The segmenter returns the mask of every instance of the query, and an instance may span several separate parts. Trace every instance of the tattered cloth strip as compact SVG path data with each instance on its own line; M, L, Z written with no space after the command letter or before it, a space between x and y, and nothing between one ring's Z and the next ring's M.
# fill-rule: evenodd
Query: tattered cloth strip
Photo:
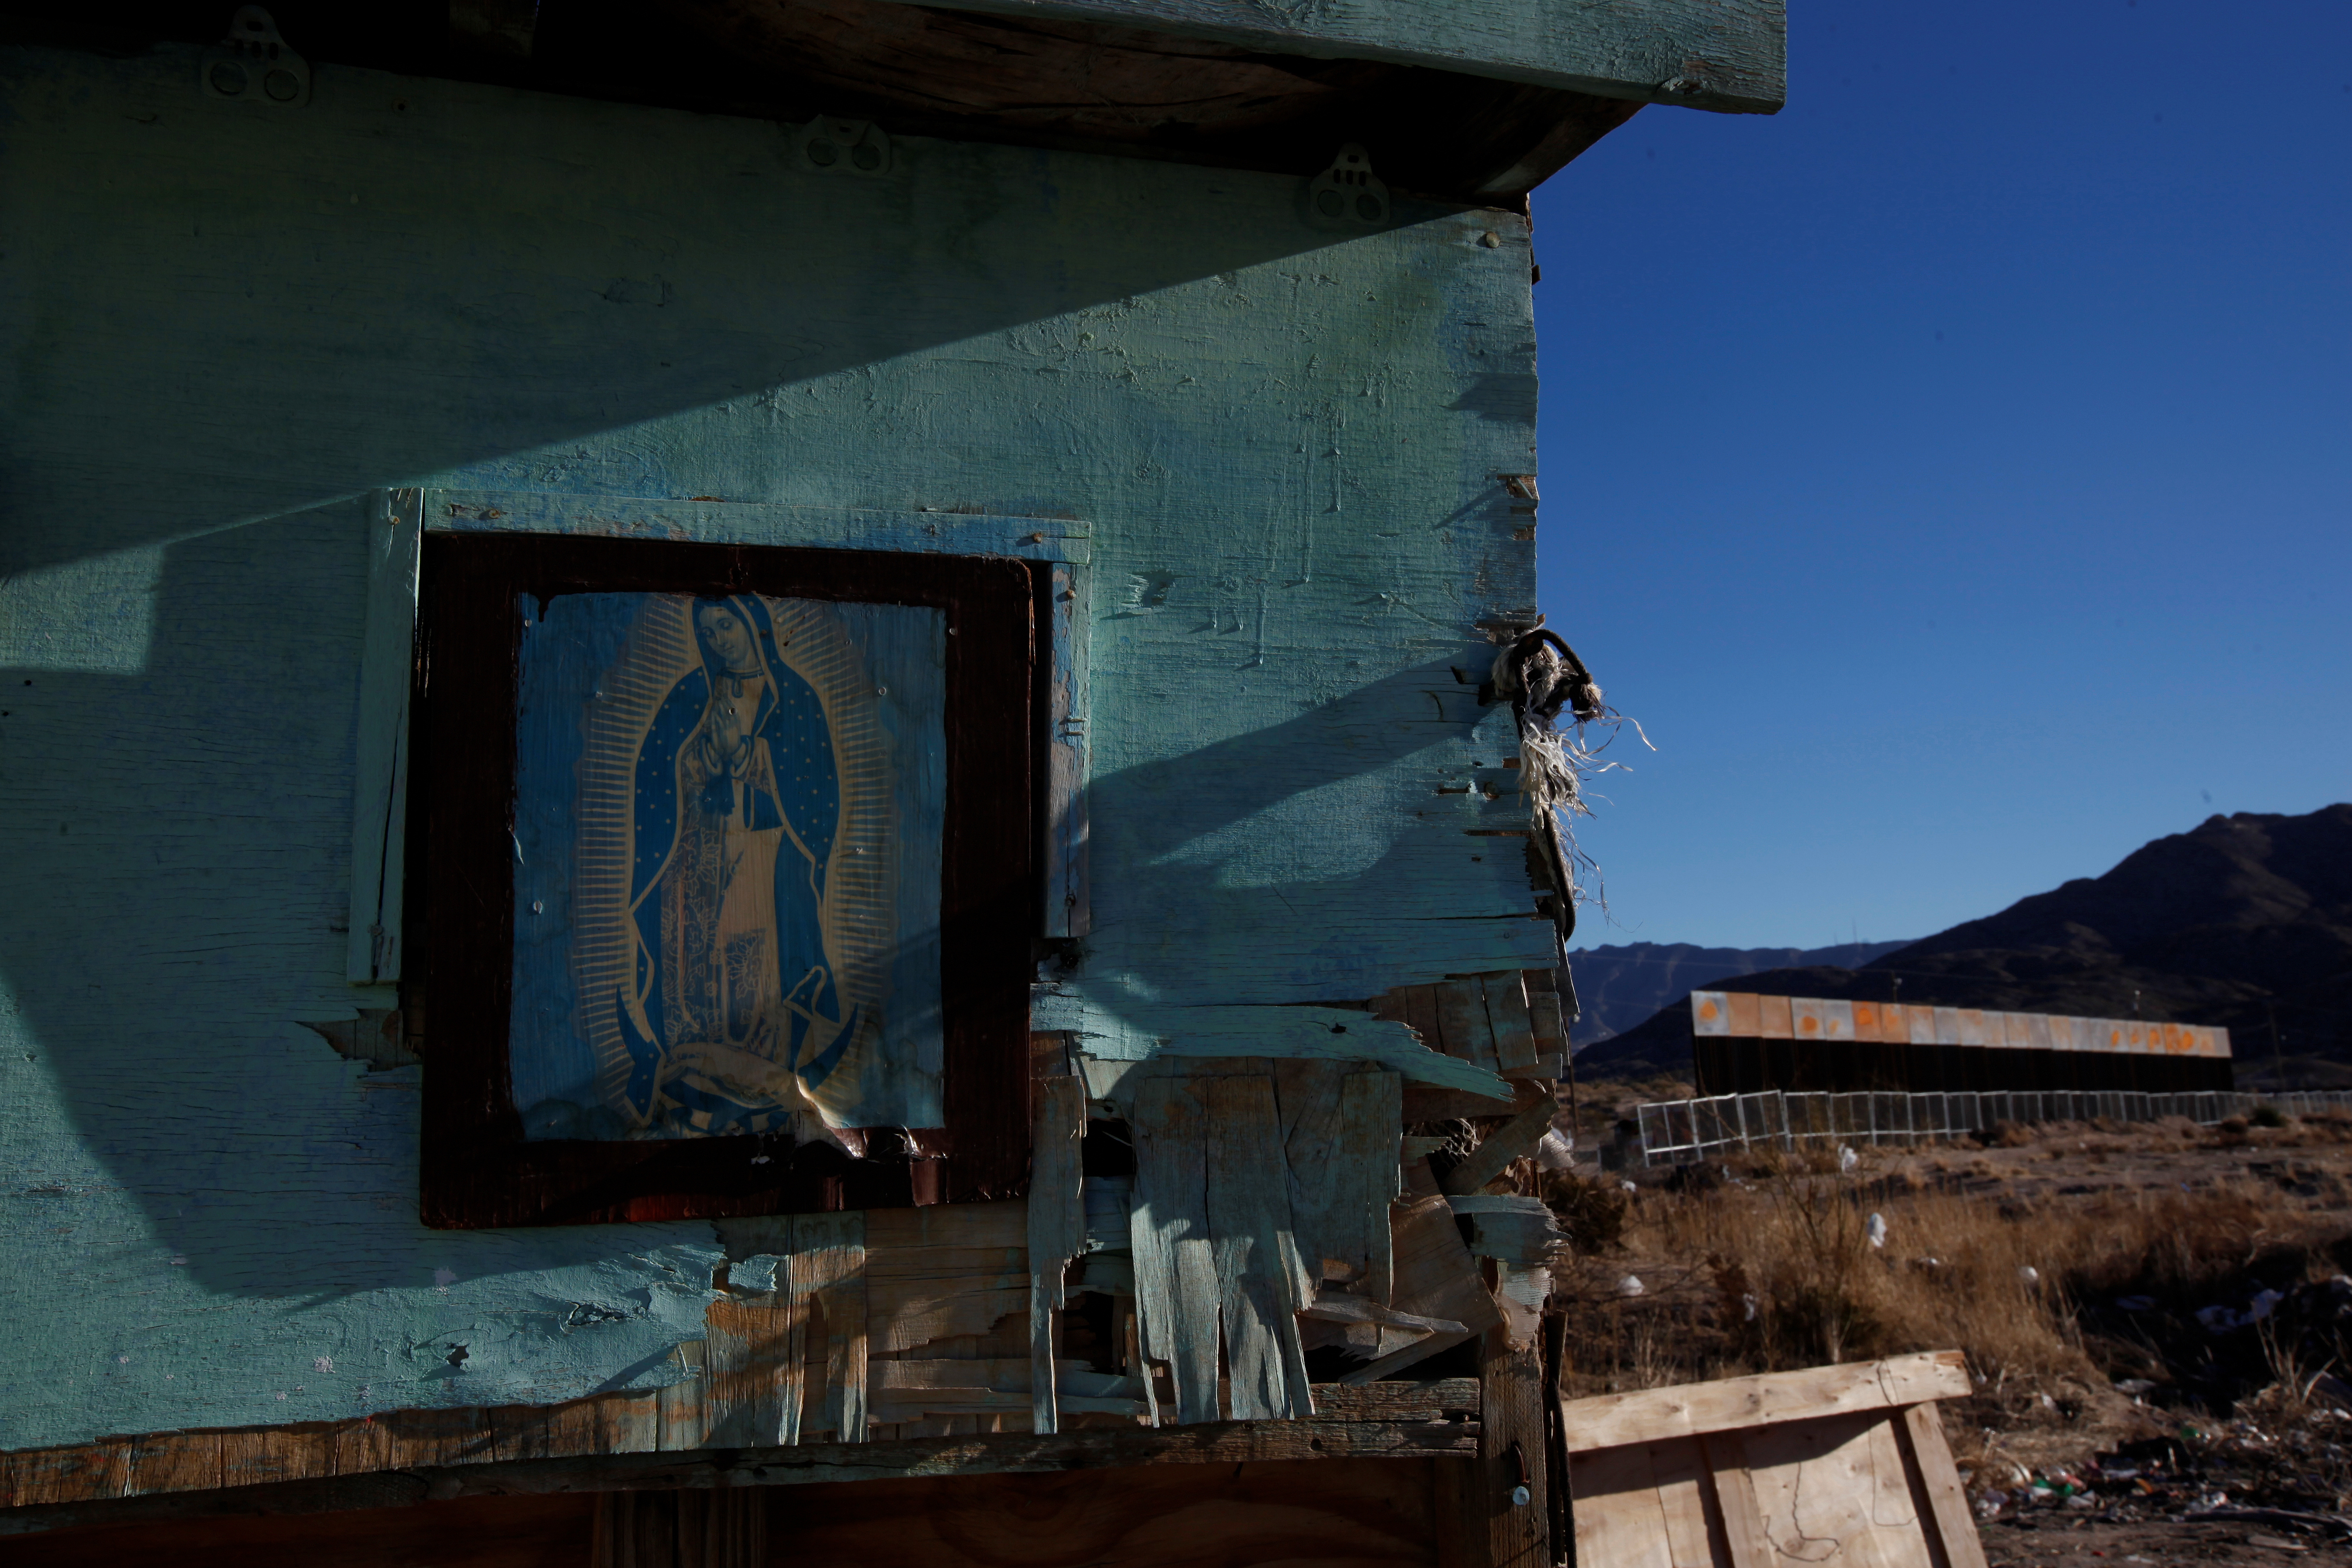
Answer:
M1554 730L1553 723L1564 708L1579 725L1607 716L1601 689L1580 658L1556 633L1538 627L1518 637L1499 655L1481 700L1511 702L1519 735L1521 786L1530 810L1530 875L1549 887L1552 917L1562 953L1575 932L1577 897L1572 843L1560 821L1561 814L1584 812L1580 783L1580 766L1587 759L1581 748ZM1562 991L1562 1005L1569 1017L1576 1016L1572 989Z

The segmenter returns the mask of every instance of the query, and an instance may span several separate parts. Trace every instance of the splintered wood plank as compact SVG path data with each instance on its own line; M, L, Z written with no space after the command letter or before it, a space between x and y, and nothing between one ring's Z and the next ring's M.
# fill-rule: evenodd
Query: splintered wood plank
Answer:
M788 1279L782 1290L742 1298L723 1297L710 1304L706 1315L705 1380L709 1408L708 1442L719 1447L768 1447L796 1440L797 1415L803 1401L802 1375L806 1358L807 1300L789 1288Z
M122 1494L132 1496L205 1489L221 1486L220 1434L209 1432L146 1434L132 1440ZM338 1465L338 1474L388 1468L381 1465ZM373 1420L363 1420L358 1426L381 1437L382 1431ZM348 1435L349 1428L338 1435L339 1439Z
M1209 1119L1206 1206L1228 1367L1233 1419L1302 1417L1313 1412L1296 1315L1306 1295L1303 1266L1295 1245L1288 1200L1288 1179L1273 1080L1269 1076L1208 1079L1202 1086Z
M901 1351L943 1339L988 1333L1002 1321L1027 1311L1029 1287L1026 1246L1027 1205L1021 1201L868 1211L866 1223L868 1344L875 1353Z
M1442 1179L1443 1191L1452 1194L1473 1194L1503 1174L1511 1163L1531 1153L1552 1125L1557 1107L1548 1093L1513 1116L1512 1120L1487 1132L1475 1150Z
M1870 1425L1864 1434L1871 1484L1871 1520L1877 1526L1910 1526L1919 1518L1911 1479L1896 1431L1900 1424L1892 1413Z
M832 1214L797 1215L794 1220L794 1249L789 1266L792 1291L809 1300L813 1314L821 1313L825 1326L824 1423L840 1443L865 1442L868 1344L866 1321L866 1258L865 1215L858 1210Z
M1029 1318L1032 1357L1030 1389L1033 1431L1046 1435L1059 1430L1055 1409L1054 1331L1056 1315L1066 1304L1065 1277L1068 1262L1086 1248L1079 1142L1087 1129L1084 1088L1080 1079L1066 1074L1042 1079L1033 1085L1034 1124L1032 1179L1028 1202L1026 1241L1030 1276Z
M1444 1052L1493 1071L1499 1066L1480 981L1475 975L1449 980L1436 988L1437 1026Z
M1935 1405L1922 1404L1905 1407L1897 1431L1898 1441L1915 1468L1913 1479L1926 1513L1932 1521L1949 1568L1987 1568L1980 1540Z
M1507 1075L1533 1067L1538 1055L1528 995L1519 972L1508 971L1480 976L1490 1028L1500 1071Z
M1465 1342L1501 1321L1501 1313L1486 1287L1476 1260L1462 1239L1450 1203L1442 1195L1402 1199L1391 1211L1395 1265L1392 1303L1397 1310L1425 1318L1449 1320L1465 1325L1461 1333L1435 1333L1405 1343L1342 1378L1346 1384L1367 1383L1390 1377L1436 1352Z
M1961 1352L1942 1352L1858 1363L1591 1397L1565 1403L1562 1409L1570 1450L1582 1450L1854 1412L1889 1409L1937 1398L1965 1397L1971 1390Z
M1207 1214L1207 1136L1202 1102L1194 1093L1196 1080L1153 1077L1137 1085L1132 1129L1137 1165L1131 1229L1138 1300L1146 1355L1170 1365L1179 1424L1187 1425L1218 1420L1217 1332L1218 1283Z

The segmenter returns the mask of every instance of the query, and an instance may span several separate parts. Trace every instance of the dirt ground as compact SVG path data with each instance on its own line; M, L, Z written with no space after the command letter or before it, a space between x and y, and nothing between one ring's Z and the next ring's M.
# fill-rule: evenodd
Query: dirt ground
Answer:
M2305 1557L2352 1563L2352 1121L2263 1118L2282 1125L2051 1126L1922 1149L1819 1150L1801 1162L1766 1157L1556 1179L1545 1190L1580 1244L1559 1279L1575 1361L1562 1384L1571 1395L1919 1350L1965 1349L1979 1392L1942 1410L1994 1568L2125 1563L2238 1563Z

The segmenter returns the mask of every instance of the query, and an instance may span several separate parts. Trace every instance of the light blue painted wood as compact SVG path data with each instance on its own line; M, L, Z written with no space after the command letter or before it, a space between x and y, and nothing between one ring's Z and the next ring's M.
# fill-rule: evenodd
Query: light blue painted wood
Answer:
M938 510L898 512L856 508L703 502L436 489L426 498L426 526L432 531L585 534L616 538L692 539L770 546L880 550L1017 557L1044 561L1084 563L1088 557L1089 524L1075 520L967 514Z
M0 1447L175 1426L259 1425L419 1405L530 1403L688 1376L719 1251L706 1226L432 1234L415 1223L415 1070L368 1073L300 1026L390 1000L348 981L371 492L408 484L505 512L436 526L578 521L661 537L1007 551L1087 567L1089 931L1066 990L1088 1049L1110 1055L1351 1052L1428 1082L1462 1068L1343 1007L1400 984L1547 962L1521 862L1510 801L1439 795L1516 751L1507 714L1475 706L1493 622L1532 605L1533 561L1497 477L1531 467L1535 378L1521 219L1399 200L1392 228L1349 238L1307 228L1291 179L901 137L887 177L850 182L797 172L778 127L325 67L299 117L204 101L189 51L117 60L28 48L0 52L13 121L0 153L0 227L17 237L1 303L1 567L46 584L26 636L0 624L10 711L0 775L0 1192L14 1193L0 1299L24 1349L0 1374Z
M929 4L1019 16L1045 16L1157 30L1320 58L1378 59L1574 89L1607 97L1685 104L1711 110L1770 112L1785 99L1785 14L1780 0L1323 0L1312 5L1272 5L1245 0L925 0Z
M423 500L419 490L405 488L380 493L369 500L366 543L368 581L357 719L348 975L354 984L383 984L401 978L402 962L409 724Z

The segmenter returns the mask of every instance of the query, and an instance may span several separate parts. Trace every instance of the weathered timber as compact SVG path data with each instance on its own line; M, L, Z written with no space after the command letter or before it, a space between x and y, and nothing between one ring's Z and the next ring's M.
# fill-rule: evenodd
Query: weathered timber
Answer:
M1235 0L945 0L945 8L1114 24L1308 56L1386 60L1566 89L1600 96L1733 111L1770 112L1785 99L1785 19L1777 0L1734 0L1711 5L1696 0L1615 0L1605 5L1573 6L1561 0L1514 5L1499 0L1449 5L1439 0L1361 0L1344 8L1295 14L1249 6Z
M1061 1471L1165 1465L1225 1465L1277 1460L1468 1458L1477 1453L1480 1427L1476 1421L1349 1421L1318 1419L1214 1423L1157 1429L1094 1427L1051 1436L1008 1434L861 1444L492 1462L354 1477L322 1478L142 1498L37 1505L0 1511L0 1536L28 1534L81 1525L384 1507L469 1497L781 1486L908 1478Z
M1502 1175L1512 1163L1531 1153L1551 1127L1558 1109L1548 1093L1499 1127L1487 1132L1476 1147L1441 1179L1442 1189L1449 1194L1474 1194Z
M1589 1397L1562 1405L1569 1447L1576 1452L1854 1412L1892 1409L1938 1399L1967 1397L1972 1390L1961 1352L1942 1352L1849 1364Z

